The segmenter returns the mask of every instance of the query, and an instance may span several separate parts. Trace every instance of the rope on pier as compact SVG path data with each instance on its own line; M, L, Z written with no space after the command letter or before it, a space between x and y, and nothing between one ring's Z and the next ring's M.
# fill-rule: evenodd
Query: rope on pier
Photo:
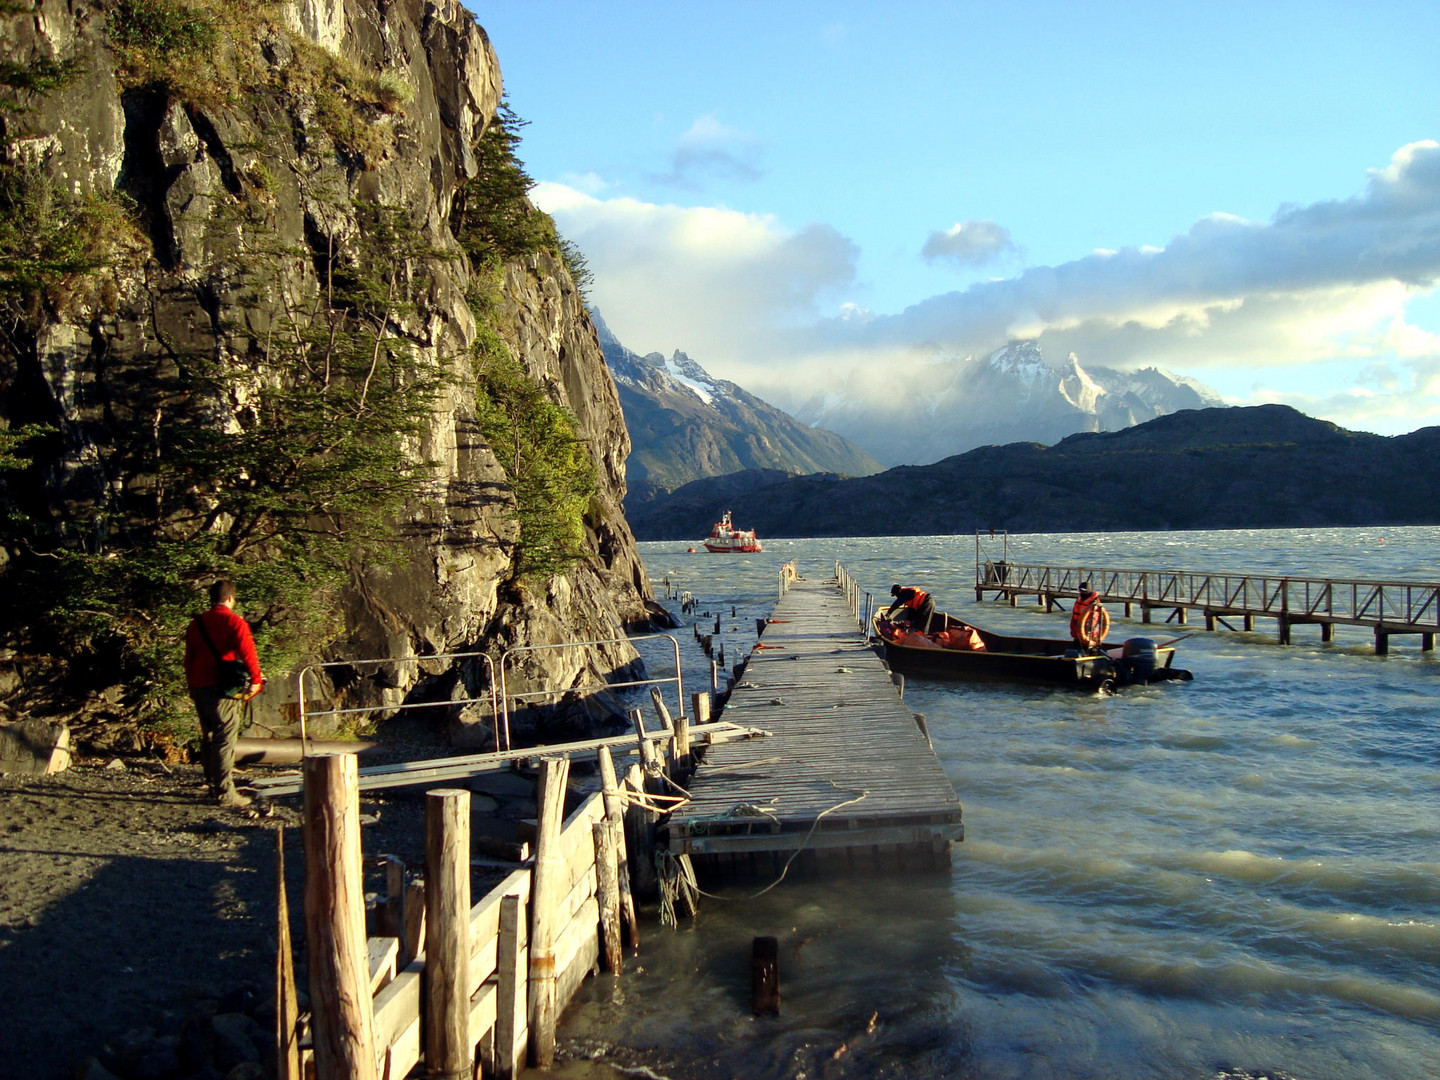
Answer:
M869 789L856 793L846 792L832 781L826 781L838 790L854 796L830 807L818 814L802 842L786 861L776 879L758 891L744 897L731 897L712 894L694 885L696 895L718 900L742 902L755 900L769 892L783 881L790 867L799 855L807 849L810 841L823 818L832 813L862 801L870 794ZM736 816L757 816L775 819L775 812L746 802L733 807L729 813L711 820L732 819ZM662 895L666 887L663 873L661 879ZM693 869L689 879L693 883ZM688 859L684 863L688 868Z

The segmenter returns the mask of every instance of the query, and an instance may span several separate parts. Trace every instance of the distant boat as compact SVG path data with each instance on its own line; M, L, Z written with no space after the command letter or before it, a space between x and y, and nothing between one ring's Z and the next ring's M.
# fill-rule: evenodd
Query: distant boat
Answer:
M714 525L709 536L703 543L707 551L714 553L758 553L763 551L763 547L756 537L754 530L742 530L735 527L732 522L731 510L726 510L720 522Z

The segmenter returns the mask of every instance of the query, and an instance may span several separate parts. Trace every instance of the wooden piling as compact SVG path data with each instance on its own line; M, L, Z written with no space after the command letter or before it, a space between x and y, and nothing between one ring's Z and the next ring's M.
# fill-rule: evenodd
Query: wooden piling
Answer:
M529 967L529 995L530 1055L532 1066L549 1069L554 1063L557 1014L556 987L556 943L561 927L557 926L558 906L567 889L564 855L560 847L560 830L563 819L569 759L561 757L541 759L537 795L537 839L532 891Z
M494 1067L497 1080L513 1080L521 1071L523 1052L520 1036L525 1026L526 991L521 897L512 893L501 900L497 949L497 995L494 1049Z
M630 863L632 870L632 882L635 892L642 897L654 897L658 892L658 879L654 864L654 845L656 814L637 805L632 805L627 808L625 815L626 841L630 852ZM645 791L645 773L639 765L632 765L627 775L627 785L634 791L641 792Z
M621 936L620 902L617 866L617 853L613 825L606 819L591 825L596 854L597 896L602 952L607 970L617 974L621 971L623 954Z
M425 812L427 948L425 970L425 1057L428 1077L446 1080L472 1080L475 1041L469 1032L471 935L470 832L470 792L459 789L433 789L426 794Z
M778 962L778 938L771 936L756 936L752 943L752 1010L757 1015L780 1015L780 996Z
M631 870L625 832L625 810L622 802L612 757L608 747L602 745L597 752L606 820L610 822L615 831L622 921L626 930L628 942L633 949L639 946L638 919L631 886Z
M276 832L277 842L277 876L278 898L276 980L276 1049L277 1075L280 1080L301 1080L301 1065L298 1032L298 995L296 986L285 871L284 848L284 829L282 825Z
M671 715L660 691L657 687L651 687L650 692L653 706L661 725L664 729L673 731L674 725Z
M306 873L304 899L316 1080L373 1080L376 1076L372 1002L369 986L360 834L357 763L353 754L309 756L303 760Z

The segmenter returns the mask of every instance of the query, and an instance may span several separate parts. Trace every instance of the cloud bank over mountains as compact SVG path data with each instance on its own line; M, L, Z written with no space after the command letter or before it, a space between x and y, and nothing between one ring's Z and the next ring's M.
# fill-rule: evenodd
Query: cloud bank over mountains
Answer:
M1299 206L1283 206L1266 222L1212 213L1164 245L1095 252L1054 266L1038 266L921 300L900 312L875 314L858 305L857 246L826 223L791 228L773 216L600 197L564 184L540 184L533 196L585 252L597 276L592 297L621 338L649 350L682 347L704 356L712 370L782 405L793 404L866 371L876 393L903 398L916 371L935 361L988 353L1017 338L1037 339L1048 355L1078 354L1112 369L1156 365L1206 380L1234 402L1280 401L1350 427L1391 432L1440 422L1440 338L1407 319L1407 306L1428 300L1440 275L1440 143L1424 140L1400 148L1386 167L1369 171L1360 195ZM1015 241L1001 223L970 220L915 239L920 258L975 264L1015 250ZM1317 396L1315 386L1337 387Z

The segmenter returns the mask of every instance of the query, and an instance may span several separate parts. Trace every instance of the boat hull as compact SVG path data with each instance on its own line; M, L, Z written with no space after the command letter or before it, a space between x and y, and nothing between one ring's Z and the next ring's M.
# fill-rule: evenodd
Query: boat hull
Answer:
M877 614L874 625L879 649L892 670L911 676L946 679L1018 681L1090 689L1107 689L1127 681L1121 662L1122 646L1113 646L1089 656L1074 655L1077 648L1071 640L1004 636L976 628L986 647L983 651L909 646L891 641L882 630L882 617ZM1143 681L1188 677L1188 673L1170 672L1176 650L1164 646L1155 650L1155 672ZM959 621L941 613L936 616L931 630L945 628Z
M710 553L760 553L764 550L758 542L752 543L730 544L718 543L711 541L704 541L704 546Z

